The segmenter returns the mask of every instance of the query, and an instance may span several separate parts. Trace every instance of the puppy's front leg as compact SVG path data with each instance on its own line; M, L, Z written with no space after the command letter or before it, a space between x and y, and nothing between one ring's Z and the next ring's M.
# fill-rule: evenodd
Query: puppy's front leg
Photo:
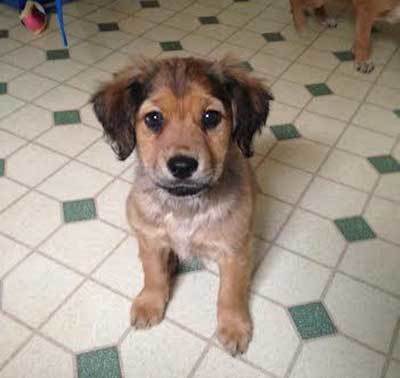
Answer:
M372 12L368 11L368 9L364 9L362 4L356 12L356 37L353 52L355 56L355 62L356 68L359 72L366 73L371 73L374 69L374 65L370 58L370 41L372 28L375 18Z
M246 254L224 256L220 258L218 262L220 274L220 284L218 302L218 338L222 345L233 355L237 353L243 353L247 350L248 344L251 338L252 328L248 305L249 290L251 271L251 267L250 248Z
M171 282L171 273L169 267L169 258L170 252L169 248L160 248L157 244L157 240L151 239L147 239L143 236L139 236L139 253L143 267L144 277L144 286L140 293L134 300L131 311L131 324L137 328L143 328L150 327L159 323L164 316L165 308L169 298Z

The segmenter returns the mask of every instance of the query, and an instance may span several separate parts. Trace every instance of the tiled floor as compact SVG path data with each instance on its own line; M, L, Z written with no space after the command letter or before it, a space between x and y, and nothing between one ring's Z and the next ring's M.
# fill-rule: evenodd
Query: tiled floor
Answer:
M351 47L355 22L343 11L337 29L324 30L311 19L304 35L300 36L293 29L287 0L169 0L147 1L123 0L83 0L64 5L70 49L63 50L54 17L46 34L36 37L23 30L14 11L0 5L0 241L0 378L237 377L342 378L400 378L400 28L384 26L374 36L374 59L378 66L371 75L362 75L353 70ZM128 317L131 299L141 287L142 275L135 240L129 236L124 210L126 194L130 191L132 158L123 163L116 161L87 102L97 86L130 61L129 56L167 57L175 54L220 57L231 50L247 68L267 80L275 96L268 128L257 141L253 162L261 187L257 216L256 241L257 270L252 289L251 306L255 328L254 337L247 354L235 359L225 354L215 339L217 276L214 264L193 263L182 266L174 296L162 325L145 332L131 330Z

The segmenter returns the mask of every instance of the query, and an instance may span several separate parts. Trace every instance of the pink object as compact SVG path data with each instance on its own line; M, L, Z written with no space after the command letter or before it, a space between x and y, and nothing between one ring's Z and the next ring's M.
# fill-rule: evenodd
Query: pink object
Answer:
M27 29L31 31L35 34L39 34L46 28L47 24L47 18L46 13L42 5L36 2L31 1L27 1L25 7L20 16L21 22Z

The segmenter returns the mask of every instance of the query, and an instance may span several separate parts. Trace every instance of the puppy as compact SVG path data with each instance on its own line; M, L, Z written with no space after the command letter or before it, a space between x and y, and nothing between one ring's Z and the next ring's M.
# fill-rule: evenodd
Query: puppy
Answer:
M392 23L400 22L400 0L353 0L353 2L356 14L356 35L353 50L357 70L363 73L369 73L374 69L374 65L370 58L370 53L371 49L370 42L372 27L375 21L384 21Z
M144 63L127 69L93 96L94 110L104 128L105 134L118 157L124 161L136 147L138 159L135 169L135 181L127 201L127 214L129 222L138 239L140 256L144 273L144 287L134 301L131 312L131 323L138 328L151 327L162 320L171 290L171 263L175 254L181 259L196 256L214 259L219 265L220 283L218 298L218 338L231 354L241 353L246 350L251 337L252 325L249 313L248 300L251 271L251 231L254 208L255 190L251 169L246 158L252 155L252 137L264 125L269 112L270 94L261 82L226 60L215 62L191 58L174 58Z
M293 21L297 31L302 32L304 29L306 23L306 19L305 12L309 10L314 10L315 15L322 25L332 28L337 26L337 21L333 18L328 18L324 5L325 1L323 0L290 0L293 19Z

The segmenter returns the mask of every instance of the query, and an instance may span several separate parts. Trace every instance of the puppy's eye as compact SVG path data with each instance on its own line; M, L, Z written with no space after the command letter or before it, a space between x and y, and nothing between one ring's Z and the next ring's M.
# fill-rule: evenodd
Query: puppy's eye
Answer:
M163 126L164 120L162 113L155 111L154 111L145 115L144 121L148 128L155 132L159 132Z
M201 122L204 129L212 129L216 127L221 121L222 116L220 112L213 110L209 110L204 113L203 113Z

